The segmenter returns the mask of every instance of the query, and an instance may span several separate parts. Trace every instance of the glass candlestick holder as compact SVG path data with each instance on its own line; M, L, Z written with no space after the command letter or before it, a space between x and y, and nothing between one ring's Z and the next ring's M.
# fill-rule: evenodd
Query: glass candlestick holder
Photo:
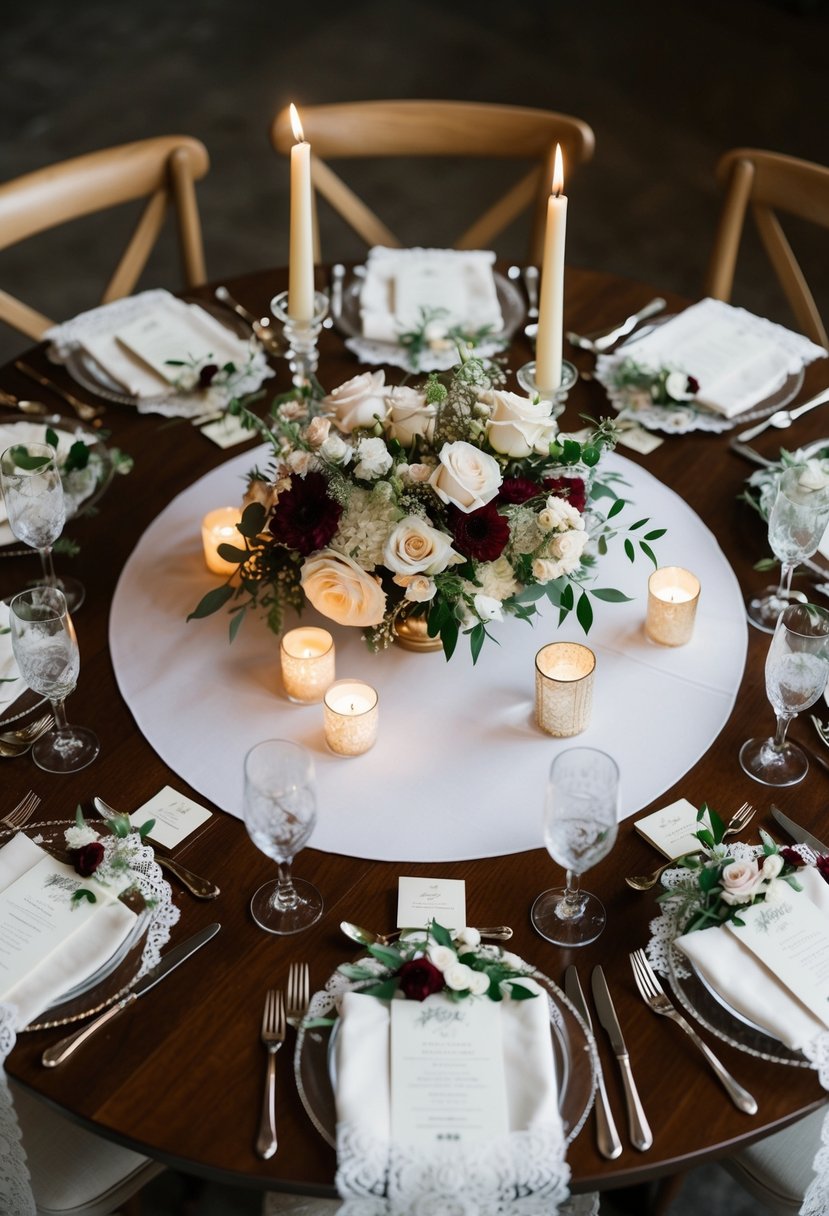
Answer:
M536 361L530 361L519 368L516 374L519 384L529 396L537 395L544 399L552 399L554 404L552 413L552 417L558 417L564 410L567 397L570 390L575 384L578 378L578 370L572 363L566 360L562 360L561 379L559 386L552 390L549 386L540 386L536 380Z
M315 373L318 366L318 337L329 308L329 297L323 292L314 292L314 314L311 320L296 320L288 314L288 292L284 291L273 297L269 306L275 318L282 323L284 335L288 346L287 356L292 373L292 381L297 388L318 387Z

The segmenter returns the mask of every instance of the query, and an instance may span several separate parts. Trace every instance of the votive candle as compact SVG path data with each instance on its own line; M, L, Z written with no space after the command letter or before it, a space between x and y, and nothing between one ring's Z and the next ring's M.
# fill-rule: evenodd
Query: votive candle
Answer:
M700 592L700 582L692 573L680 567L669 566L659 568L651 574L648 584L648 598L645 633L653 641L664 646L682 646L691 639Z
M561 738L573 736L585 730L589 723L592 707L593 677L595 669L595 655L589 648L579 643L557 642L544 646L536 655L535 666L536 720L539 727L548 734Z
M227 561L218 554L218 546L223 543L240 544L240 535L236 526L241 520L241 512L238 507L223 507L212 511L205 516L202 522L202 539L205 561L208 569L213 573L227 576L238 571L238 563Z
M324 697L324 731L327 744L332 751L343 756L356 756L368 751L376 741L378 722L378 695L375 689L361 681L349 678L335 681L328 689Z
M281 670L285 693L290 700L299 703L312 703L321 701L326 691L335 680L335 645L331 634L322 628L312 627L300 627L283 634L280 645Z

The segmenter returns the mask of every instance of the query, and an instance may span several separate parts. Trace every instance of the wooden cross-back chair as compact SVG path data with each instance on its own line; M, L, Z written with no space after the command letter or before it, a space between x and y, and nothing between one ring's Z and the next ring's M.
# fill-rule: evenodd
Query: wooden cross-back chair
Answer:
M69 221L141 198L148 199L126 248L100 299L103 304L131 293L158 238L169 206L175 207L186 286L202 284L206 277L201 230L194 183L206 174L210 163L204 144L193 138L175 135L152 138L98 151L49 166L0 185L0 250ZM50 319L5 291L0 290L0 319L35 340L54 323Z
M716 173L726 192L706 280L706 294L727 302L731 297L736 264L746 213L751 209L762 243L802 332L822 346L827 346L827 332L815 301L776 214L777 210L829 228L829 168L781 154L761 150L740 148L728 152L718 162Z
M326 159L376 157L443 156L529 160L537 163L453 243L456 249L488 248L494 238L525 210L534 207L529 261L539 263L542 256L547 199L551 190L555 144L561 143L567 182L575 167L591 159L596 141L588 123L566 114L516 106L450 101L388 100L300 107L304 137L311 143L313 186L368 245L401 246L397 237L328 165ZM295 141L287 108L278 114L271 127L271 142L277 151L287 156Z

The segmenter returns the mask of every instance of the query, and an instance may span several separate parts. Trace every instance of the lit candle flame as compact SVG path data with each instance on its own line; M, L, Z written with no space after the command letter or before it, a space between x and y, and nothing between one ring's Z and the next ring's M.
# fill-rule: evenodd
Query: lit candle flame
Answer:
M297 142L304 142L304 135L302 126L296 106L292 102L289 107L291 124L294 137Z
M560 144L557 143L555 152L554 167L552 186L552 192L554 196L559 197L563 194L564 186L564 179L562 153Z

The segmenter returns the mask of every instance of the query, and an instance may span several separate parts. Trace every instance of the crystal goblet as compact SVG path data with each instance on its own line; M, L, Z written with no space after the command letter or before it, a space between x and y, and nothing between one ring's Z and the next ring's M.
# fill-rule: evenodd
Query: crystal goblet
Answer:
M252 897L250 907L254 919L259 926L271 933L285 935L301 931L316 922L322 914L323 899L319 891L309 882L291 877L292 860L308 841L316 823L316 793L313 761L306 749L289 741L274 739L258 743L246 755L244 765L244 819L247 830L254 844L277 863L278 877L259 887Z
M544 842L553 860L566 869L566 886L545 891L536 898L531 911L532 924L541 936L557 945L571 947L584 945L598 938L606 922L605 908L597 897L580 889L580 876L610 851L616 838L619 800L619 769L611 757L595 748L579 747L561 752L552 763L546 790L544 814Z

